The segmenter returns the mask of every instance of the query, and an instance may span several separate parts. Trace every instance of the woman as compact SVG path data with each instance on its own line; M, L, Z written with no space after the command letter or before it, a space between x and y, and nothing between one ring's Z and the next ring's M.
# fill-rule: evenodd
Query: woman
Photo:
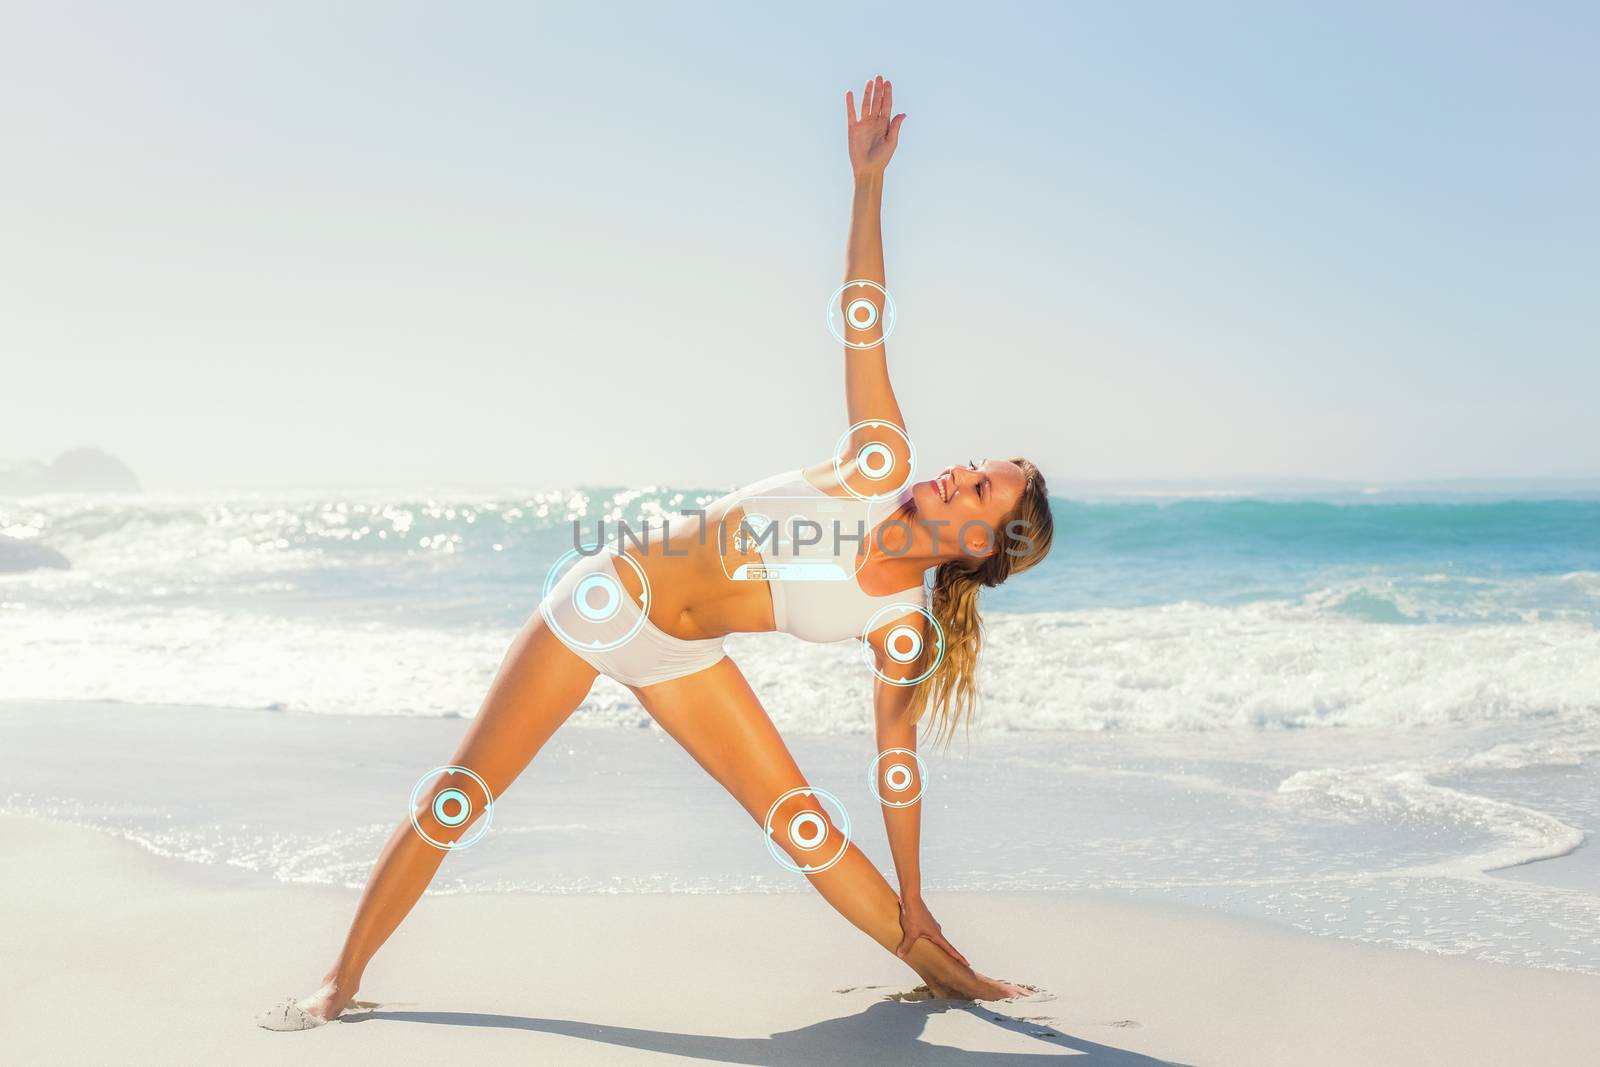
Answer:
M921 896L918 857L921 764L914 755L917 721L927 718L942 735L970 712L979 632L977 592L1037 563L1049 549L1052 529L1044 480L1027 460L992 460L945 469L936 479L911 484L912 449L890 382L883 343L894 314L884 283L880 214L885 169L896 148L904 115L892 115L892 86L879 76L864 89L860 112L847 92L848 142L855 183L846 278L837 310L846 351L846 395L851 425L832 462L758 483L713 503L698 521L658 539L576 557L515 640L451 765L461 769L417 796L414 816L394 832L375 866L342 949L316 994L273 1010L263 1025L296 1030L334 1019L352 1002L367 963L415 904L450 847L461 844L480 808L510 785L583 699L601 672L629 686L652 717L766 828L775 859L804 875L845 918L908 964L938 997L1002 1000L1026 990L978 974L944 936ZM726 634L777 630L820 642L861 636L875 674L876 737L880 756L894 754L879 787L900 893L841 833L836 819L807 783L738 667L721 652ZM933 570L931 606L925 606L924 579Z

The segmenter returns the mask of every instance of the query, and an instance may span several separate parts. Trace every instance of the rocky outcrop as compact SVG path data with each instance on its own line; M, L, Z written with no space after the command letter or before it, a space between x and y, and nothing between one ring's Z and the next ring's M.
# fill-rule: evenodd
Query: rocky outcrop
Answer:
M54 492L139 492L141 487L135 474L128 466L106 452L91 447L65 451L48 463L32 462L0 463L0 493L11 495Z

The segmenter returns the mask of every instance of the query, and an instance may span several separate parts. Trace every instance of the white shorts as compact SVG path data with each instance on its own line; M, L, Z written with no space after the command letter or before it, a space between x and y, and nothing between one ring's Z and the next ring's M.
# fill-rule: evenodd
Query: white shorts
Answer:
M656 627L622 583L618 556L608 548L591 556L578 558L540 603L540 610L553 632L567 647L601 673L627 686L640 688L697 673L717 663L725 656L724 639L686 640L673 637Z

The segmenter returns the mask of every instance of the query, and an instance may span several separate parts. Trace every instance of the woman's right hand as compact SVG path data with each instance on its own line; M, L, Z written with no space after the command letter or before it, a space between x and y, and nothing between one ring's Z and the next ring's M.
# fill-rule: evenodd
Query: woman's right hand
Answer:
M847 135L849 155L854 174L858 177L882 174L898 145L899 130L906 114L892 114L892 84L878 76L864 88L859 118L852 92L847 91Z
M904 960L919 939L925 939L942 949L965 968L970 968L969 961L944 938L940 925L920 897L901 900L900 918L903 937L895 952Z

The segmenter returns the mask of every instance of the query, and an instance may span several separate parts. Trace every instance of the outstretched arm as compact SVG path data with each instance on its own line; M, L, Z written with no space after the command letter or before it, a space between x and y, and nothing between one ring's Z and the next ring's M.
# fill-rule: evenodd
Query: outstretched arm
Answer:
M886 286L881 227L881 212L885 170L895 151L904 114L892 115L892 85L879 76L865 86L858 116L853 93L846 93L848 146L855 184L847 248L846 281L864 280ZM880 342L864 348L845 347L847 412L852 425L868 420L889 421L904 431L904 422L890 382L884 345ZM847 342L866 345L880 338L884 311L882 293L870 287L845 288L840 309ZM850 305L860 299L868 299L877 311L876 320L863 330L857 324L870 315L849 313Z
M886 655L882 643L885 636L882 630L871 637L881 677L876 680L874 696L878 760L874 765L876 790L882 800L918 796L924 788L919 761L899 755L883 755L893 749L916 752L917 727L908 714L914 688L884 680L903 674L906 668ZM904 957L919 939L927 938L965 966L968 960L946 940L940 927L921 897L920 851L921 798L903 806L882 805L884 821L899 884L900 916L902 939L895 952Z

